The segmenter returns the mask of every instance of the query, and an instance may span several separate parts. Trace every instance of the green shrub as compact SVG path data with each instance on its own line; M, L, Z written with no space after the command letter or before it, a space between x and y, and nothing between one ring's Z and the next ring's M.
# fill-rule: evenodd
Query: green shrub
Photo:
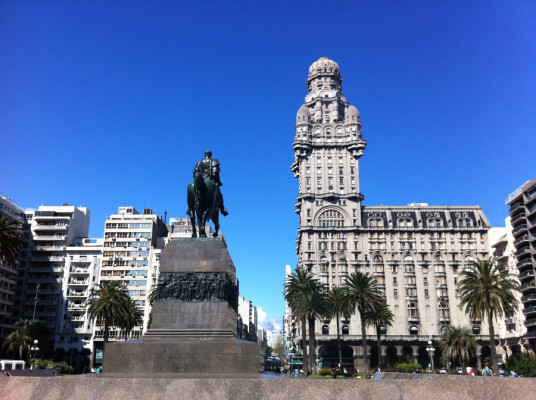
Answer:
M401 364L397 364L398 371L400 372L413 373L417 370L420 369L418 370L422 369L422 366L420 364L416 363L399 363Z
M513 355L509 360L505 369L508 371L514 370L516 373L525 377L536 377L536 356L528 353L519 353Z
M55 362L52 360L35 359L34 361L36 369L56 369L61 374L72 374L75 372L74 367L70 366L66 361L59 362Z

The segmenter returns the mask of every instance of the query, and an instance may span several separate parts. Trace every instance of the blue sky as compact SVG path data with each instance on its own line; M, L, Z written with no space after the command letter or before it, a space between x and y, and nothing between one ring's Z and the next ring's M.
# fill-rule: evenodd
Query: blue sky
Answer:
M223 191L230 214L221 224L240 279L241 293L266 311L269 318L280 318L284 310L282 291L285 264L296 265L295 242L298 220L293 208L299 185L291 172L295 116L307 93L305 83L309 65L323 55L340 63L345 97L360 110L363 134L369 144L360 163L361 185L365 205L404 205L414 201L440 205L481 205L493 226L503 226L508 211L504 203L508 193L535 176L536 74L536 3L530 1L409 1L201 1L197 3L182 1L1 1L0 5L0 192L23 207L69 204L87 206L92 214L90 236L102 237L105 218L124 205L152 208L156 213L170 217L185 217L185 189L196 161L210 148L222 164Z

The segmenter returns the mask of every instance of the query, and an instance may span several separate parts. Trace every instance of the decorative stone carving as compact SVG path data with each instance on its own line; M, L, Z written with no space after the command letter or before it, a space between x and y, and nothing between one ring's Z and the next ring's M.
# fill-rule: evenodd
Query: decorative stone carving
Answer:
M238 293L238 289L226 272L162 272L160 276L158 284L158 300L189 301L227 301L236 311L238 306L237 301Z

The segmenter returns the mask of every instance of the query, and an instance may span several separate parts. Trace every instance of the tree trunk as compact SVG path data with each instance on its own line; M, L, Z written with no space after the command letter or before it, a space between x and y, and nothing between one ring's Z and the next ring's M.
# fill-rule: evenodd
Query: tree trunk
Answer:
M493 318L493 314L491 311L488 316L489 333L490 337L490 346L492 359L493 369L493 373L499 377L498 359L495 342L494 333Z
M108 342L109 334L109 326L108 321L109 320L105 319L104 327L103 342L106 343Z
M307 323L305 317L301 317L302 335L302 349L303 361L303 365L302 367L304 371L307 369L308 363L307 339L306 336L306 327Z
M380 327L378 326L376 327L377 331L377 337L378 355L378 366L379 368L383 366L381 355L381 342Z
M340 334L340 330L339 321L340 317L338 314L336 315L337 321L336 327L337 331L337 339L338 347L339 363L339 367L342 368L342 354L341 349Z
M364 363L366 372L369 372L368 353L367 349L366 334L366 330L364 313L364 309L360 309L362 310L359 310L360 314L361 326L362 337L363 349Z
M316 363L315 340L315 318L310 318L309 321L309 369L312 373L316 373Z

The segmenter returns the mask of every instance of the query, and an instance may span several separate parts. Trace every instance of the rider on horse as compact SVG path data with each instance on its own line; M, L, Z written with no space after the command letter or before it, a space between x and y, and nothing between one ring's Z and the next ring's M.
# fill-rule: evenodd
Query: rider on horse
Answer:
M220 188L222 185L219 174L220 174L220 164L218 160L212 158L212 152L208 149L205 153L205 158L197 162L197 163L193 171L194 177L196 173L200 173L204 178L209 179L216 185L219 196L220 201L218 206L223 216L227 216L228 213L224 206L223 196L222 196Z

